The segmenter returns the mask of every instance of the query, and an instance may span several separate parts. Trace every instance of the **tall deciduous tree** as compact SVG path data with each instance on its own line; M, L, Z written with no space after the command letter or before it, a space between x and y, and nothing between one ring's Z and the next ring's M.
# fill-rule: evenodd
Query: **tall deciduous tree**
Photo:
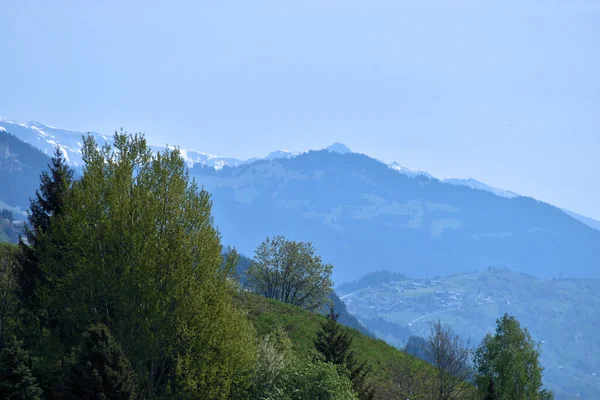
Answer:
M39 256L41 268L51 285L40 294L46 308L56 311L56 319L64 334L61 339L63 346L73 346L90 325L101 323L108 327L132 364L141 384L140 391L146 398L176 393L176 398L225 398L250 386L256 353L253 327L232 303L232 287L228 282L236 257L228 257L232 262L223 263L220 237L212 222L210 195L189 178L184 161L177 150L167 150L158 154L153 153L141 135L128 135L122 132L115 134L114 145L99 149L91 135L83 139L82 158L85 164L82 177L72 185L58 218L52 215L47 226L53 237Z
M332 264L325 264L315 250L311 243L291 241L281 236L277 236L272 239L268 238L257 248L252 264L246 271L247 285L252 291L261 295L313 311L320 309L327 302L332 289L331 273L333 268Z
M534 341L526 328L522 329L518 320L514 317L505 314L502 318L498 319L495 335L487 334L475 354L476 380L480 392L484 395L489 386L489 382L493 382L495 395L498 400L528 400L545 399L552 395L549 391L541 390L542 382L542 368L539 362L539 345Z

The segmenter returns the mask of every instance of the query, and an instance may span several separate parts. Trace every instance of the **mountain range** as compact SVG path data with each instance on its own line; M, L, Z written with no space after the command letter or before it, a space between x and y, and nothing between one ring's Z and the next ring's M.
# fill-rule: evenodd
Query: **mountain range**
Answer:
M29 122L21 123L0 117L0 132L10 132L21 140L37 148L47 155L51 154L56 146L60 148L67 162L74 167L82 166L81 154L82 136L87 133L58 128L37 122ZM295 157L304 153L303 151L276 150L262 158L258 157L242 160L230 157L220 157L194 150L180 149L181 154L189 167L202 166L207 166L220 169L226 166L233 167L261 160L269 160ZM487 191L502 197L511 198L521 196L513 191L496 188L472 178L448 178L440 181L451 184L470 187L474 189ZM410 177L421 176L429 178L435 178L425 171L414 170L395 161L387 165L392 169ZM569 210L563 209L570 216L600 231L600 222ZM324 149L331 152L344 153L352 153L351 149L340 143L334 143ZM93 136L99 145L111 142L113 137L93 132L86 132ZM163 146L150 146L155 150L161 150Z
M191 150L181 149L193 177L213 194L213 215L226 243L236 245L243 253L250 254L267 235L282 234L294 239L312 241L325 259L336 265L334 276L338 283L356 279L368 272L380 269L406 273L412 276L443 274L477 269L489 266L506 267L541 277L567 276L600 277L600 231L590 227L598 222L559 209L541 201L498 189L474 180L439 180L426 173L412 170L397 163L387 164L363 154L355 153L339 142L320 151L298 152L279 150L264 157L246 160L214 156ZM81 133L47 126L36 122L16 123L2 118L0 137L0 173L4 183L0 201L26 209L37 184L37 176L48 162L47 156L57 145L74 168L81 167ZM99 144L110 142L109 137L93 133ZM27 148L24 142L36 148Z

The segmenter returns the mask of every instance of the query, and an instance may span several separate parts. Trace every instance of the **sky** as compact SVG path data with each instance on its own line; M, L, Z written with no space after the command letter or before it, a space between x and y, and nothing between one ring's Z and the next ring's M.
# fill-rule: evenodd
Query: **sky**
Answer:
M109 133L122 127L131 132L144 132L151 143L174 145L241 159L265 155L276 149L302 150L323 148L335 141L387 162L396 161L439 177L472 177L600 220L600 0L407 1L262 1L134 0L92 2L75 0L31 1L0 1L0 116L19 121L36 121L68 129Z

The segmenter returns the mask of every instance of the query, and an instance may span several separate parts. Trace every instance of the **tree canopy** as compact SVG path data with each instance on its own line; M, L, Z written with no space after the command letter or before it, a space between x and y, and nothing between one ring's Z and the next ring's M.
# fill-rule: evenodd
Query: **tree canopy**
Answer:
M255 293L287 303L302 307L308 310L314 311L318 310L327 302L332 289L331 273L333 268L332 264L325 264L310 242L300 242L289 240L282 236L277 236L272 239L268 238L257 248L251 265L246 271L247 287Z
M547 399L552 397L552 393L542 389L542 368L539 362L539 345L534 341L526 328L522 329L519 322L515 317L505 314L502 318L498 319L496 331L494 335L488 333L475 353L476 381L481 393L498 400L518 400Z
M177 150L167 150L157 154L153 153L142 136L116 133L113 146L99 148L91 136L85 137L82 157L85 163L81 179L71 182L59 155L55 155L50 173L43 175L37 199L33 201L27 243L22 243L27 268L21 283L21 293L30 293L39 300L28 307L43 319L40 349L60 346L53 354L67 354L77 346L88 327L100 323L107 326L120 344L139 379L141 393L148 398L177 392L179 397L225 398L240 388L250 386L255 356L253 327L232 304L232 286L228 283L236 257L228 257L232 262L223 263L220 236L212 223L210 195L189 178L184 162ZM43 364L54 365L53 355L48 355Z

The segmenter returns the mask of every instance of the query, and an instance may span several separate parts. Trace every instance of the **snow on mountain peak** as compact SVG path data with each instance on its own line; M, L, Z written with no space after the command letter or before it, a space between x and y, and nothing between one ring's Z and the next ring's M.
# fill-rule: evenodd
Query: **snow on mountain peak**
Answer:
M303 153L301 152L295 152L283 149L279 149L268 154L264 159L269 160L271 160L281 158L293 158Z
M430 178L432 178L432 176L428 173L427 172L414 170L403 165L395 161L389 164L388 163L388 167L405 175L412 177L418 176L422 176Z

